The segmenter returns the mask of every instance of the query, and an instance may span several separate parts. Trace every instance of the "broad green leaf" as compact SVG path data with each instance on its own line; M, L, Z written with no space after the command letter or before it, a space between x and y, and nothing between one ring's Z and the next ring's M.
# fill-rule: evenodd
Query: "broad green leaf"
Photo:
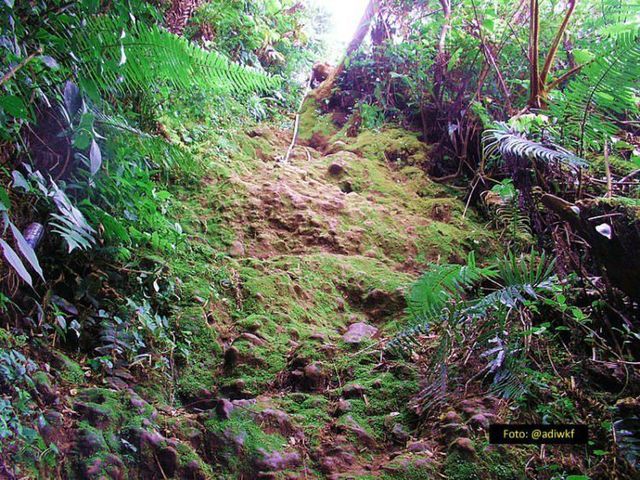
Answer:
M90 131L83 129L75 133L73 144L77 149L82 150L86 150L90 145L92 141L92 136Z
M16 272L25 282L33 287L32 278L17 254L13 249L7 242L0 238L0 248L2 248L3 254L8 263L11 265Z
M0 107L7 113L15 118L28 119L28 109L24 102L20 97L13 95L9 95L0 97Z
M14 237L18 245L18 250L22 253L23 257L27 260L33 269L42 279L44 281L43 271L39 263L36 253L26 240L18 228L12 223L9 223Z
M486 32L493 33L494 33L495 29L495 23L494 19L490 18L486 18L483 23L483 28L488 31Z

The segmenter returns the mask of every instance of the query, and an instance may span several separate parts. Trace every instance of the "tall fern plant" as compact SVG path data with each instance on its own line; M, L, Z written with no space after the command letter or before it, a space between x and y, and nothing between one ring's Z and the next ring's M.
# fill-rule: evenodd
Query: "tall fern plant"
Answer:
M432 376L426 380L424 388L417 397L415 406L419 414L428 415L435 406L443 402L447 395L447 378L452 358L464 361L474 354L477 360L473 365L481 365L471 379L490 379L494 391L506 397L517 396L527 389L526 370L526 330L531 328L531 310L555 288L554 262L545 255L533 251L529 254L517 256L510 253L490 267L478 267L472 255L467 265L434 265L414 286L409 296L408 316L411 326L386 345L387 352L404 355L424 347L425 334L432 330L437 331L438 339L430 352Z
M137 204L147 213L139 218L160 217L161 199L146 200L144 190L155 191L150 172L165 173L175 165L192 165L186 152L155 134L156 117L154 111L141 113L140 103L158 105L173 96L198 91L209 97L244 96L250 93L267 93L278 89L280 80L263 72L235 64L222 55L202 48L157 26L153 7L145 3L116 0L105 7L89 2L73 2L63 7L62 14L53 7L43 10L39 2L0 2L0 28L15 32L15 45L0 47L0 56L11 68L0 80L0 142L11 142L22 155L18 165L29 157L34 170L20 170L25 175L41 172L43 191L55 191L67 198L68 208L52 212L54 230L66 243L69 250L92 248L96 243L94 227L102 225L105 239L129 244L136 243L126 231L127 222L121 212ZM27 284L31 279L5 234L0 239L4 243L0 252L12 270ZM8 195L20 185L15 179L3 182L1 201L5 226L20 223L9 209ZM170 227L141 232L139 238L164 238L174 235ZM133 188L111 194L119 181L123 185L141 182L145 188ZM80 209L94 225L76 225ZM73 193L66 196L58 179L63 177ZM148 226L141 221L131 228L136 233ZM36 258L28 252L29 263L38 267ZM100 176L109 167L109 175ZM113 142L113 137L124 141ZM23 191L27 182L21 182Z
M640 119L640 105L637 98L640 93L640 30L629 25L623 32L605 38L601 43L602 52L571 81L564 90L558 93L549 106L549 112L556 119L560 129L563 143L573 146L581 157L588 150L600 150L604 142L627 125L637 124Z
M179 89L201 88L235 92L268 91L277 88L278 80L254 69L235 64L216 52L206 50L195 44L156 25L148 25L138 22L124 26L117 17L104 16L90 20L86 26L68 37L71 48L80 60L78 64L80 75L90 81L100 90L145 90L151 88L158 89L168 86Z

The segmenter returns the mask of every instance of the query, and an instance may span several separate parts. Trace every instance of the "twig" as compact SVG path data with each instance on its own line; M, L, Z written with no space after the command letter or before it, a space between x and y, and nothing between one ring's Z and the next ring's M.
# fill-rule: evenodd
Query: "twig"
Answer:
M31 54L18 64L6 73L0 80L0 86L2 85L12 78L19 70L23 68L29 63L38 55L42 54L43 50L40 48L35 52Z
M625 183L632 179L634 177L640 174L640 169L639 169L632 172L621 179L620 181L616 182L618 184Z
M308 82L302 99L299 106L298 111L295 118L293 137L290 145L284 158L282 163L288 163L290 157L292 153L296 143L298 135L299 130L300 116L304 103L308 96L311 86L313 79L313 75L311 75Z
M607 189L606 198L612 198L612 183L611 170L609 160L609 149L608 142L605 138L604 149L604 158L605 168L607 183Z

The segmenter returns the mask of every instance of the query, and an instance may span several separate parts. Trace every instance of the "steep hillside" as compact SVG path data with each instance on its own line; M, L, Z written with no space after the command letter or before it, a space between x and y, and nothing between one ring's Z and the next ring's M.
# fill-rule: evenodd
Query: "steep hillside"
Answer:
M83 359L51 352L52 371L33 374L42 402L48 405L46 433L71 459L58 474L86 478L239 478L362 478L432 470L444 458L440 439L410 443L417 422L408 402L419 388L419 364L380 357L385 341L396 333L404 314L406 289L429 261L461 261L471 249L491 255L495 240L466 207L455 191L431 182L417 166L428 160L429 151L411 132L390 128L352 138L336 134L327 155L311 147L298 146L287 164L282 162L291 133L262 125L242 135L228 156L212 163L209 173L199 182L177 192L173 210L188 238L171 259L148 258L164 266L154 272L132 272L143 283L154 278L156 295L164 299L171 328L145 356L121 369L117 363L103 380L93 375ZM4 335L4 345L18 345L21 338ZM206 140L199 146L204 156L212 146Z

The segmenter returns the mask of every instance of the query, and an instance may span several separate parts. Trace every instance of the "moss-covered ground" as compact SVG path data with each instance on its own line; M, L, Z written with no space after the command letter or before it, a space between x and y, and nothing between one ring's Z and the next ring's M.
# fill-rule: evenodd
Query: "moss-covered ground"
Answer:
M155 363L154 355L133 359L135 380L115 374L100 388L81 360L61 355L57 360L61 388L73 388L74 429L87 447L74 452L76 461L65 474L71 478L379 478L390 479L461 478L508 478L513 472L487 454L480 463L448 454L440 438L428 438L423 449L408 449L425 432L410 403L421 387L422 371L411 359L383 358L382 345L404 328L407 289L431 262L462 262L471 250L481 259L497 252L497 240L455 190L431 181L423 172L429 161L429 149L415 133L391 126L349 137L311 102L303 108L299 143L286 165L282 160L291 138L288 132L265 126L223 137L197 136L174 126L170 133L180 143L190 138L190 147L202 160L202 175L171 187L171 214L180 225L184 235L170 256L143 250L136 254L142 261L158 265L171 292L161 304L169 322L161 359ZM354 324L364 324L372 332L353 344L343 336Z
M350 455L348 464L340 467L345 477L420 478L434 470L433 465L407 463L399 469L382 470L382 460L405 443L398 430L410 436L417 426L409 401L420 388L418 368L410 361L381 362L380 344L402 329L405 291L430 261L460 262L470 250L490 255L495 249L495 240L471 211L464 215L464 202L455 192L426 178L421 167L428 162L429 149L413 133L394 127L349 138L311 105L302 112L301 144L313 143L312 136L322 137L326 152L299 145L287 164L280 163L290 138L278 130L262 127L241 135L225 156L215 155L202 182L175 191L175 211L188 238L167 264L171 275L178 279L181 299L171 320L179 353L174 386L178 411L203 412L199 424L205 438L197 448L200 457L217 464L213 471L230 478L247 476L256 466L256 458L271 451L297 450L302 461L281 467L284 473L324 477L329 468L320 461L329 444ZM228 419L207 411L207 401L224 397L250 400L252 406L235 407ZM356 345L345 343L342 336L349 326L359 321L376 327L378 333ZM298 434L265 427L260 411L282 411ZM170 423L185 439L189 429L178 418ZM205 143L201 148L204 156L216 149ZM218 439L213 453L207 439ZM378 465L367 474L362 465Z

